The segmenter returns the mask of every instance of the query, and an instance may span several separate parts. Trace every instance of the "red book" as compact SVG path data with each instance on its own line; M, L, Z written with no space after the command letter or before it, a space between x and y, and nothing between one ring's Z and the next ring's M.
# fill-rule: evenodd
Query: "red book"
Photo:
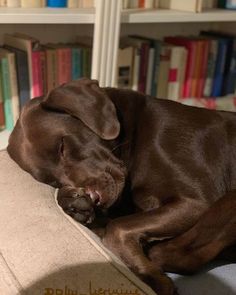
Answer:
M197 89L196 97L200 98L204 96L203 94L204 92L204 88L207 72L208 60L210 45L210 41L208 40L202 40L203 44L202 49L202 55L200 71L199 77L199 81Z
M32 54L32 77L33 85L32 83L33 91L33 97L38 97L43 95L44 91L43 81L42 68L42 59L41 57L44 52L42 51L33 51Z
M194 64L196 48L196 42L186 37L167 37L163 40L168 43L180 46L183 46L188 50L187 59L186 71L183 86L182 93L182 97L188 98L191 97L191 89L192 79L194 71Z
M57 51L57 60L58 78L58 85L60 85L64 83L66 83L71 80L71 68L72 64L71 59L71 49L69 48L57 48L56 53Z
M139 0L139 8L144 8L145 6L145 0Z

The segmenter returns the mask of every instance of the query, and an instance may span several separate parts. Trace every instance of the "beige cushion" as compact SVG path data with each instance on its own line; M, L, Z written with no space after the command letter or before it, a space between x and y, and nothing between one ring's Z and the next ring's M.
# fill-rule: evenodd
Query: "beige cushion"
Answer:
M75 222L58 207L55 201L53 188L35 181L29 174L23 171L11 160L6 152L2 151L0 155L0 278L0 294L9 295L23 294L36 295L65 295L88 294L101 288L105 295L109 295L109 291L128 291L141 294L149 294L154 293L135 276L115 257L106 252L94 235L84 227Z

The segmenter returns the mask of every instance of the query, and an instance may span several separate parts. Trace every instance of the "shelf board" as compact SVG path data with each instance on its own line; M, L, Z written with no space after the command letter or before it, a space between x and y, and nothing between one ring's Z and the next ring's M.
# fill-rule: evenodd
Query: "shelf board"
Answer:
M8 140L10 135L10 131L4 130L2 131L0 131L0 150L4 149L6 148L8 144Z
M200 13L187 12L181 11L161 9L155 10L145 10L147 11L139 10L124 10L122 13L122 23L173 23L196 22L227 22L236 21L236 10L217 9L213 9L204 11Z
M95 20L95 8L88 9L84 8L82 9L76 8L72 9L68 8L0 8L0 24L93 24Z

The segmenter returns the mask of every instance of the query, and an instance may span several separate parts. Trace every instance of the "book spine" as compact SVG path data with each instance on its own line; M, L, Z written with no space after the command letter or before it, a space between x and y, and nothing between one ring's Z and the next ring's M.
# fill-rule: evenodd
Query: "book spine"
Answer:
M2 101L0 101L0 130L3 130L5 127L5 120L4 109L4 105Z
M26 8L41 8L42 6L42 0L21 0L21 7Z
M33 83L32 87L33 93L33 97L38 97L40 96L42 92L42 88L41 69L41 62L40 51L33 51L32 54L32 79Z
M203 97L204 88L204 84L206 79L207 71L207 64L209 53L209 41L201 41L203 42L202 47L202 63L201 60L199 62L201 66L200 68L199 81L198 86L196 90L196 97L200 98Z
M213 83L215 68L216 63L217 53L218 42L215 40L210 40L209 49L208 60L206 77L204 86L203 95L203 96L210 97L212 92Z
M145 93L146 89L146 77L148 66L149 47L149 44L147 43L143 43L141 47L141 55L140 68L139 79L138 86L138 90L143 93Z
M15 124L19 117L20 108L19 104L21 103L19 102L18 89L17 76L16 69L15 54L13 53L9 53L8 56L9 74L10 83L11 93L12 110L13 120L14 124Z
M47 90L47 77L46 60L46 52L44 51L40 51L40 66L41 72L40 76L41 82L41 87L40 87L42 90L40 94L41 95L45 94Z
M132 86L132 90L137 91L138 91L139 72L140 68L141 52L140 48L136 47L134 50L134 60L133 73Z
M65 60L65 70L66 82L69 82L72 78L71 71L72 73L72 52L71 48L66 48L65 50L64 48Z
M78 6L78 0L68 0L67 3L67 7L70 8L77 8Z
M157 91L158 71L159 73L160 60L161 46L161 42L157 41L155 42L154 51L155 49L154 56L153 68L152 79L152 85L151 94L152 96L156 96Z
M61 49L57 49L57 59L58 77L58 85L61 85L68 82L71 78L71 56L70 49L68 48L59 48Z
M154 48L150 48L149 50L148 65L147 70L146 87L146 93L147 95L151 95L152 85L152 76L154 64L154 56L155 52Z
M201 41L193 41L195 45L195 55L193 61L193 71L191 79L191 83L190 96L188 97L196 97L197 88L198 86L199 72L201 64L202 54L202 45Z
M14 127L14 123L12 110L11 93L10 81L9 72L9 67L7 58L2 58L1 60L2 80L2 85L4 101L4 107L5 119L6 129L11 131Z
M236 39L234 39L233 42L233 50L231 59L230 64L230 69L228 77L226 81L226 94L233 94L236 87Z
M186 57L187 53L185 48L181 47L172 47L171 50L170 64L168 78L168 92L167 97L170 99L174 100L178 100L180 97L181 93L181 89L185 71L186 59Z
M48 49L47 51L46 49L46 62L47 80L47 92L51 91L51 90L57 86L57 63L56 50L52 50Z
M81 48L72 48L72 79L74 80L78 79L82 77L82 52Z
M19 0L7 0L7 7L10 7L8 8L13 7L20 7L21 5L21 1Z
M50 7L66 7L67 5L67 1L65 0L47 0L47 6Z
M225 66L226 56L227 47L225 41L222 39L221 38L218 42L218 48L216 64L215 72L214 76L213 85L211 96L214 97L222 96L221 95L222 91L222 87L224 70Z

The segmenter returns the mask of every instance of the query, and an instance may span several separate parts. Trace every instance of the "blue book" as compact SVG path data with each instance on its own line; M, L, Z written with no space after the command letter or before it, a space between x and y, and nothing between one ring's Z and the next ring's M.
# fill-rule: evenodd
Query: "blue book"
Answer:
M82 48L76 47L72 48L72 79L75 80L81 78L83 75L83 61Z
M47 0L47 6L50 7L67 7L67 0Z
M215 71L214 76L212 91L211 96L216 97L218 97L222 95L222 89L224 78L225 66L226 62L227 46L227 40L225 39L218 39L218 47L217 54Z
M10 46L5 45L4 48L14 53L15 53L16 65L17 78L18 88L20 103L20 109L22 109L22 108L26 102L30 99L30 84L29 79L28 60L27 54L26 52L16 48L14 48Z

